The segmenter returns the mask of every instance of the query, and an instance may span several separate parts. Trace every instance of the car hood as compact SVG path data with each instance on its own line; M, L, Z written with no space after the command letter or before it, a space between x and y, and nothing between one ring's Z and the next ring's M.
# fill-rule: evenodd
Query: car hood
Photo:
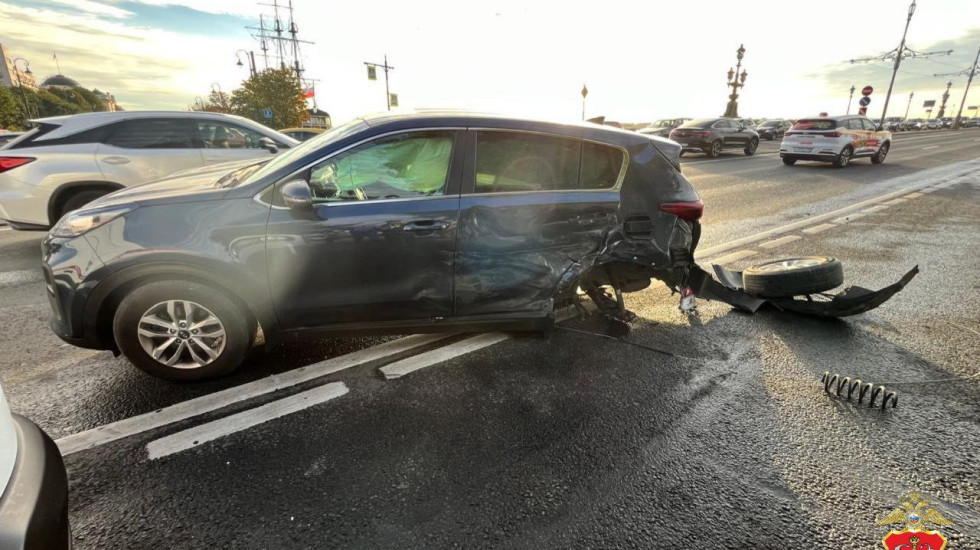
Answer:
M193 202L219 199L228 192L229 188L217 185L219 181L224 175L255 162L247 163L228 163L232 168L204 170L194 170L153 182L120 190L100 198L87 206L100 207L126 203L137 203L141 205Z

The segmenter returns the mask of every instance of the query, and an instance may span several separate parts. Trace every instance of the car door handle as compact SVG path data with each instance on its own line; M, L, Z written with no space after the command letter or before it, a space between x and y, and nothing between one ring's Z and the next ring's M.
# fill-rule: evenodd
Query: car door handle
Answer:
M432 220L424 220L422 221L411 222L402 226L403 231L411 231L420 232L442 230L449 228L449 223L443 222L439 222Z
M101 159L103 163L117 165L125 164L130 162L129 158L118 156L109 156Z

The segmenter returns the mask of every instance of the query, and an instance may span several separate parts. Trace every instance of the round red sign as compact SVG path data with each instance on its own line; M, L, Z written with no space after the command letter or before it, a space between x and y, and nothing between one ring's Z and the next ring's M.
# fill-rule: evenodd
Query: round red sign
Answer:
M863 96L868 96L872 94L873 90L872 86L868 85L863 88L861 92Z

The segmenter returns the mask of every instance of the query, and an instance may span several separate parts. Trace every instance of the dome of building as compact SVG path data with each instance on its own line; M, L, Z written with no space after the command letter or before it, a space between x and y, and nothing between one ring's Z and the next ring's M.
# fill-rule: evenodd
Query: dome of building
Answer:
M79 83L73 79L60 74L46 78L41 85L43 87L49 87L53 86L58 87L74 87L79 86Z

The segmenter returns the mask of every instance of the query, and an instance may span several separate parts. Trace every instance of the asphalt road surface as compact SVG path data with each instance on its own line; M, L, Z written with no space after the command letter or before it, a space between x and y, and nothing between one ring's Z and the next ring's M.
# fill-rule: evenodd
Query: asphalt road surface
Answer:
M247 365L232 377L201 384L171 384L149 378L113 355L65 346L46 329L48 310L38 267L40 234L0 230L0 377L13 409L32 418L60 442L69 472L76 548L754 548L874 548L890 528L874 524L910 489L924 494L953 525L940 527L955 548L980 548L980 283L976 273L980 242L980 131L899 135L884 166L861 160L842 170L811 163L783 166L767 141L754 158L729 153L717 160L686 156L682 166L707 203L700 261L740 268L769 259L805 254L833 255L844 261L847 283L879 289L919 264L921 272L907 288L878 310L843 320L812 319L767 308L751 316L702 300L696 316L684 316L662 284L627 297L627 306L640 316L624 342L598 336L606 329L598 319L571 319L547 338L517 335L334 339L253 352ZM819 380L824 370L864 379L898 392L899 407L882 412L826 395Z

